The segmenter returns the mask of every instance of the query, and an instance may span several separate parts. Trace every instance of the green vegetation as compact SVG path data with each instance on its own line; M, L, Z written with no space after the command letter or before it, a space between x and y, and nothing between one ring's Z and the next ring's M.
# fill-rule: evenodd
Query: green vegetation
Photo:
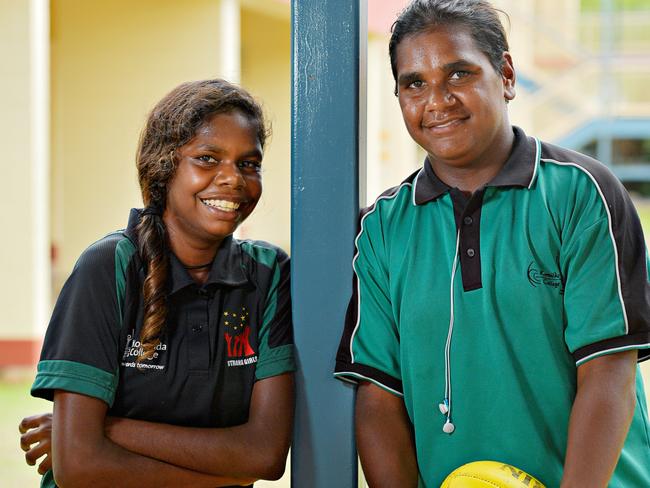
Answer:
M40 412L51 411L51 403L30 397L29 390L31 383L31 374L28 379L23 374L20 379L0 379L0 405L2 405L2 415L0 419L0 464L0 471L2 475L1 486L9 488L23 488L38 487L40 483L40 477L34 467L30 467L25 463L23 451L20 449L19 440L18 424L23 417Z
M650 6L647 0L611 0L615 10L619 11L642 10L650 10ZM601 0L581 0L581 10L587 12L600 11L603 3L605 3Z

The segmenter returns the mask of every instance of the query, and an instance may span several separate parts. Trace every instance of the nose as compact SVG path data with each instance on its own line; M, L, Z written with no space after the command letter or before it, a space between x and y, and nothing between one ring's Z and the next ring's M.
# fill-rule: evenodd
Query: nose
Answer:
M236 161L222 161L217 167L217 171L213 180L217 186L227 186L235 189L239 189L245 187L245 180Z
M445 85L441 84L442 85L432 85L430 87L426 101L426 111L436 111L445 110L454 105L456 101L455 96L448 89Z

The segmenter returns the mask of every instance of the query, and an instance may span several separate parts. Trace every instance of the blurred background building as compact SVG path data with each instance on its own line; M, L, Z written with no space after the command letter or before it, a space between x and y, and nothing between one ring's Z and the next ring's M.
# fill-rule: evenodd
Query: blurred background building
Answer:
M4 190L0 193L1 223L4 237L0 245L0 370L7 372L19 367L33 369L55 297L83 248L100 237L125 225L129 208L142 206L134 164L135 144L148 111L168 90L185 80L218 77L240 82L262 101L274 132L264 160L264 195L255 213L238 231L241 236L268 240L290 249L290 161L291 24L289 0L0 0L0 162ZM498 0L493 2L510 15L505 19L518 78L516 100L510 104L512 122L543 139L586 152L609 164L634 195L644 224L650 232L650 207L643 198L650 193L650 0ZM398 183L421 164L424 154L411 140L403 126L393 87L387 52L390 25L407 0L368 0L367 77L362 76L367 88L367 202L371 202L383 190ZM16 448L0 446L0 464L5 460ZM23 404L16 406L16 415L30 413ZM19 395L27 396L28 380L23 381Z

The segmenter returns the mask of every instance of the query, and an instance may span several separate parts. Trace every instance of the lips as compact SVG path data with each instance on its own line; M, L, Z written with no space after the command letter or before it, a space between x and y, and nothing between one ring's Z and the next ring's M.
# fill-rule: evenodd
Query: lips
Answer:
M443 130L453 128L460 125L468 119L468 117L454 117L452 118L447 118L439 120L428 121L423 123L422 125L425 129L436 130Z

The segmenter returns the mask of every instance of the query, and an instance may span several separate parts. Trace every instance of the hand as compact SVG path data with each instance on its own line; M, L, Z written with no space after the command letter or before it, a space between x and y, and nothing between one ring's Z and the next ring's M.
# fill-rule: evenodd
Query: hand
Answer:
M45 413L24 418L19 425L19 430L21 434L20 443L22 450L26 452L25 456L27 464L31 466L35 465L38 459L45 456L38 466L38 473L42 475L51 469L52 463L51 453L52 417L52 413Z

